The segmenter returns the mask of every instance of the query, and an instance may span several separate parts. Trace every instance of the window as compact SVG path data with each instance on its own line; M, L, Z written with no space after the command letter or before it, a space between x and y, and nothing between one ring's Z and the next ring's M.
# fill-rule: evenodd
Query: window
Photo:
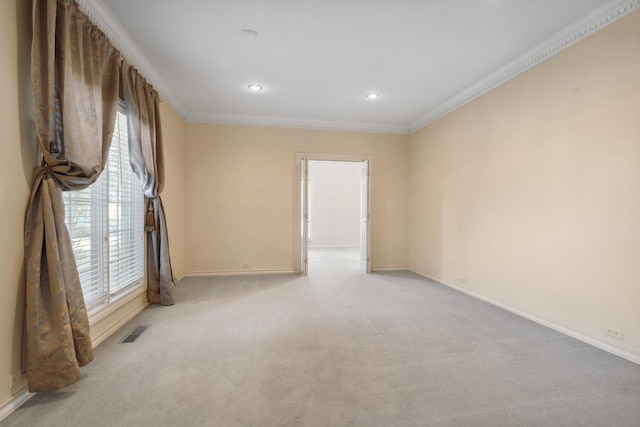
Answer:
M66 210L65 221L69 231L85 302L88 310L95 309L105 304L135 288L142 286L144 275L144 249L143 245L144 227L143 221L144 211L144 199L140 182L132 170L129 161L127 118L120 110L117 115L114 133L105 169L97 181L83 191L70 191L62 193Z

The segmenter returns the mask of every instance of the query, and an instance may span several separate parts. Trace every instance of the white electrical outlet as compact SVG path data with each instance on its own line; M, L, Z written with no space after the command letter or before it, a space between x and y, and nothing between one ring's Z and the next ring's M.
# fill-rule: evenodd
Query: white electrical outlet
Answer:
M623 336L623 335L622 331L611 328L607 328L605 332L608 335L617 339L618 339L622 340Z

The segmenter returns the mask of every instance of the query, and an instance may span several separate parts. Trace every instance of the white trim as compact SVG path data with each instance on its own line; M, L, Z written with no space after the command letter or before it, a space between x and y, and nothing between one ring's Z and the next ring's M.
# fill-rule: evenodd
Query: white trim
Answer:
M294 269L276 270L277 269L272 270L266 269L268 270L221 270L213 271L191 272L185 273L184 277L188 278L191 277L204 277L227 276L244 276L267 275L288 275L297 273Z
M409 267L407 266L403 266L401 267L374 267L372 268L372 272L385 272L404 271L409 271Z
M598 339L585 333L577 331L568 327L558 324L551 320L540 317L513 307L493 299L444 281L419 270L411 268L410 271L421 276L445 286L503 309L568 336L632 362L640 365L640 354L633 350L616 346Z
M305 158L311 161L317 160L320 161L337 161L360 162L366 161L373 162L374 157L370 155L350 154L328 153L308 153L296 152L296 160L298 163L301 159Z
M339 131L350 132L357 132L408 135L409 129L404 125L396 125L377 123L346 122L304 119L277 117L213 114L201 113L196 113L192 114L187 114L185 121L189 123L208 123L228 125L272 127L283 128L309 129Z
M640 0L613 0L598 8L575 22L570 26L548 38L516 59L466 90L435 108L408 125L409 133L413 133L431 123L517 76L525 71L600 30L636 10L640 4Z
M125 316L121 318L117 322L97 336L92 336L92 344L93 348L95 348L123 326L139 314L145 309L149 306L148 301L144 301L136 306Z
M90 312L89 317L89 321L90 325L96 324L116 311L120 308L144 293L146 293L146 288L143 286L139 286L121 296L113 302L100 306L95 307L93 312Z
M309 246L309 250L314 249L324 250L322 249L331 250L339 249L350 250L359 250L361 246L343 246L345 245L331 246L322 245L318 246Z
M6 418L35 395L35 393L31 393L25 388L20 392L15 395L6 403L0 408L0 422Z
M182 273L182 274L175 276L176 282L176 284L183 280L185 277L185 273Z

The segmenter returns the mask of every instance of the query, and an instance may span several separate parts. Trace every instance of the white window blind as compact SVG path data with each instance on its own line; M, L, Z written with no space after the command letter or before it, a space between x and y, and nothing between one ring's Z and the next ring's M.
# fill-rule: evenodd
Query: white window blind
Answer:
M84 190L63 192L63 198L66 209L65 219L70 235L86 305L90 309L109 302L115 297L133 288L143 285L144 269L144 249L143 245L144 229L144 200L140 182L130 167L128 148L128 133L126 116L118 111L113 138L107 163L104 171L96 182Z

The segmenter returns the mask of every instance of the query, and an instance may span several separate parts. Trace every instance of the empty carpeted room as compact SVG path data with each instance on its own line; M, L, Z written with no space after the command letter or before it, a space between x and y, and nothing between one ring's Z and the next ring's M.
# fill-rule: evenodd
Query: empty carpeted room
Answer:
M0 257L0 379L0 426L640 426L640 0L458 0L338 1L0 0L0 127L2 134Z

